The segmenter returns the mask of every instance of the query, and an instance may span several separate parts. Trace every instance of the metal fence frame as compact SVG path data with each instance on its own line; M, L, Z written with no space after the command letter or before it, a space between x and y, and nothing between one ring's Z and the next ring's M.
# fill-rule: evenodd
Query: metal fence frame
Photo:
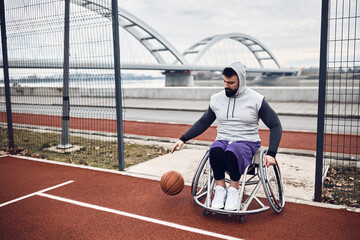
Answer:
M9 76L8 65L7 44L6 28L5 15L5 9L4 2L5 1L1 0L0 3L1 30L2 52L3 61L4 69L3 67L4 81L5 86L6 108L6 114L7 112L6 118L7 120L9 149L14 148L13 124L12 120L11 99L10 89Z
M326 81L327 65L327 55L328 19L328 15L329 5L328 7L329 0L322 0L321 23L321 35L320 58L319 79L318 102L318 108L317 131L317 138L316 159L315 192L315 196L314 200L319 202L321 201L322 187L323 165L324 130L325 112Z

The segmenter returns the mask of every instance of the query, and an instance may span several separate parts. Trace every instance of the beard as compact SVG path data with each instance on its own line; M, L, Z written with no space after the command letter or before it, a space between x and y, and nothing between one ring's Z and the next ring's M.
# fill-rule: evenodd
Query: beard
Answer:
M233 96L237 93L238 89L233 90L230 88L225 88L225 92L227 97L232 97Z

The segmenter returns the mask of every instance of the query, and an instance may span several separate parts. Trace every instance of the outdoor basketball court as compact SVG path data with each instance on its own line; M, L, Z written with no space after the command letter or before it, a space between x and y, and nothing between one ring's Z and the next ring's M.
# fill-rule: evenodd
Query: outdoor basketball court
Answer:
M343 209L334 209L287 202L282 213L278 214L271 210L258 214L247 216L244 222L240 223L237 217L230 217L222 215L203 216L203 210L194 203L189 186L185 186L182 192L175 196L168 196L162 192L159 181L130 176L120 172L81 168L69 165L62 165L9 156L0 157L0 239L7 239L188 239L215 239L220 238L229 239L233 238L248 239L357 239L360 234L360 214Z

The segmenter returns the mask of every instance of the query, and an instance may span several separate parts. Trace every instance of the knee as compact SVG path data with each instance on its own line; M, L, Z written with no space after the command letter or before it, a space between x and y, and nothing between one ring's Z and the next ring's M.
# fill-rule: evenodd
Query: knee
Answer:
M236 162L237 164L237 159L235 155L232 151L226 151L225 154L227 160L231 162Z
M225 164L228 171L230 171L237 170L238 168L238 160L234 153L230 151L226 151L225 154Z
M223 149L219 147L213 147L215 148L211 148L210 151L210 157L214 156L213 157L225 156L225 153Z
M230 151L226 151L225 153L226 159L226 168L229 173L230 177L231 180L235 181L239 181L241 175L239 171L238 161L234 153Z
M215 148L210 149L210 162L212 166L217 166L225 164L225 153L223 149L219 147L215 147Z

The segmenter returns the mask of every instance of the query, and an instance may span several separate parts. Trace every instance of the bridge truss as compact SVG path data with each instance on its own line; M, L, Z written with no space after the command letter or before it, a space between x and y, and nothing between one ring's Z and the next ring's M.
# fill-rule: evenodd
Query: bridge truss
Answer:
M186 56L195 54L196 56L193 62L195 64L199 62L200 60L209 49L217 43L225 39L231 39L238 42L243 45L247 47L252 53L257 60L262 69L265 61L270 61L276 64L277 67L280 68L280 64L268 48L258 40L248 35L240 33L230 33L228 34L221 34L212 36L204 39L194 44L186 50L182 55Z

